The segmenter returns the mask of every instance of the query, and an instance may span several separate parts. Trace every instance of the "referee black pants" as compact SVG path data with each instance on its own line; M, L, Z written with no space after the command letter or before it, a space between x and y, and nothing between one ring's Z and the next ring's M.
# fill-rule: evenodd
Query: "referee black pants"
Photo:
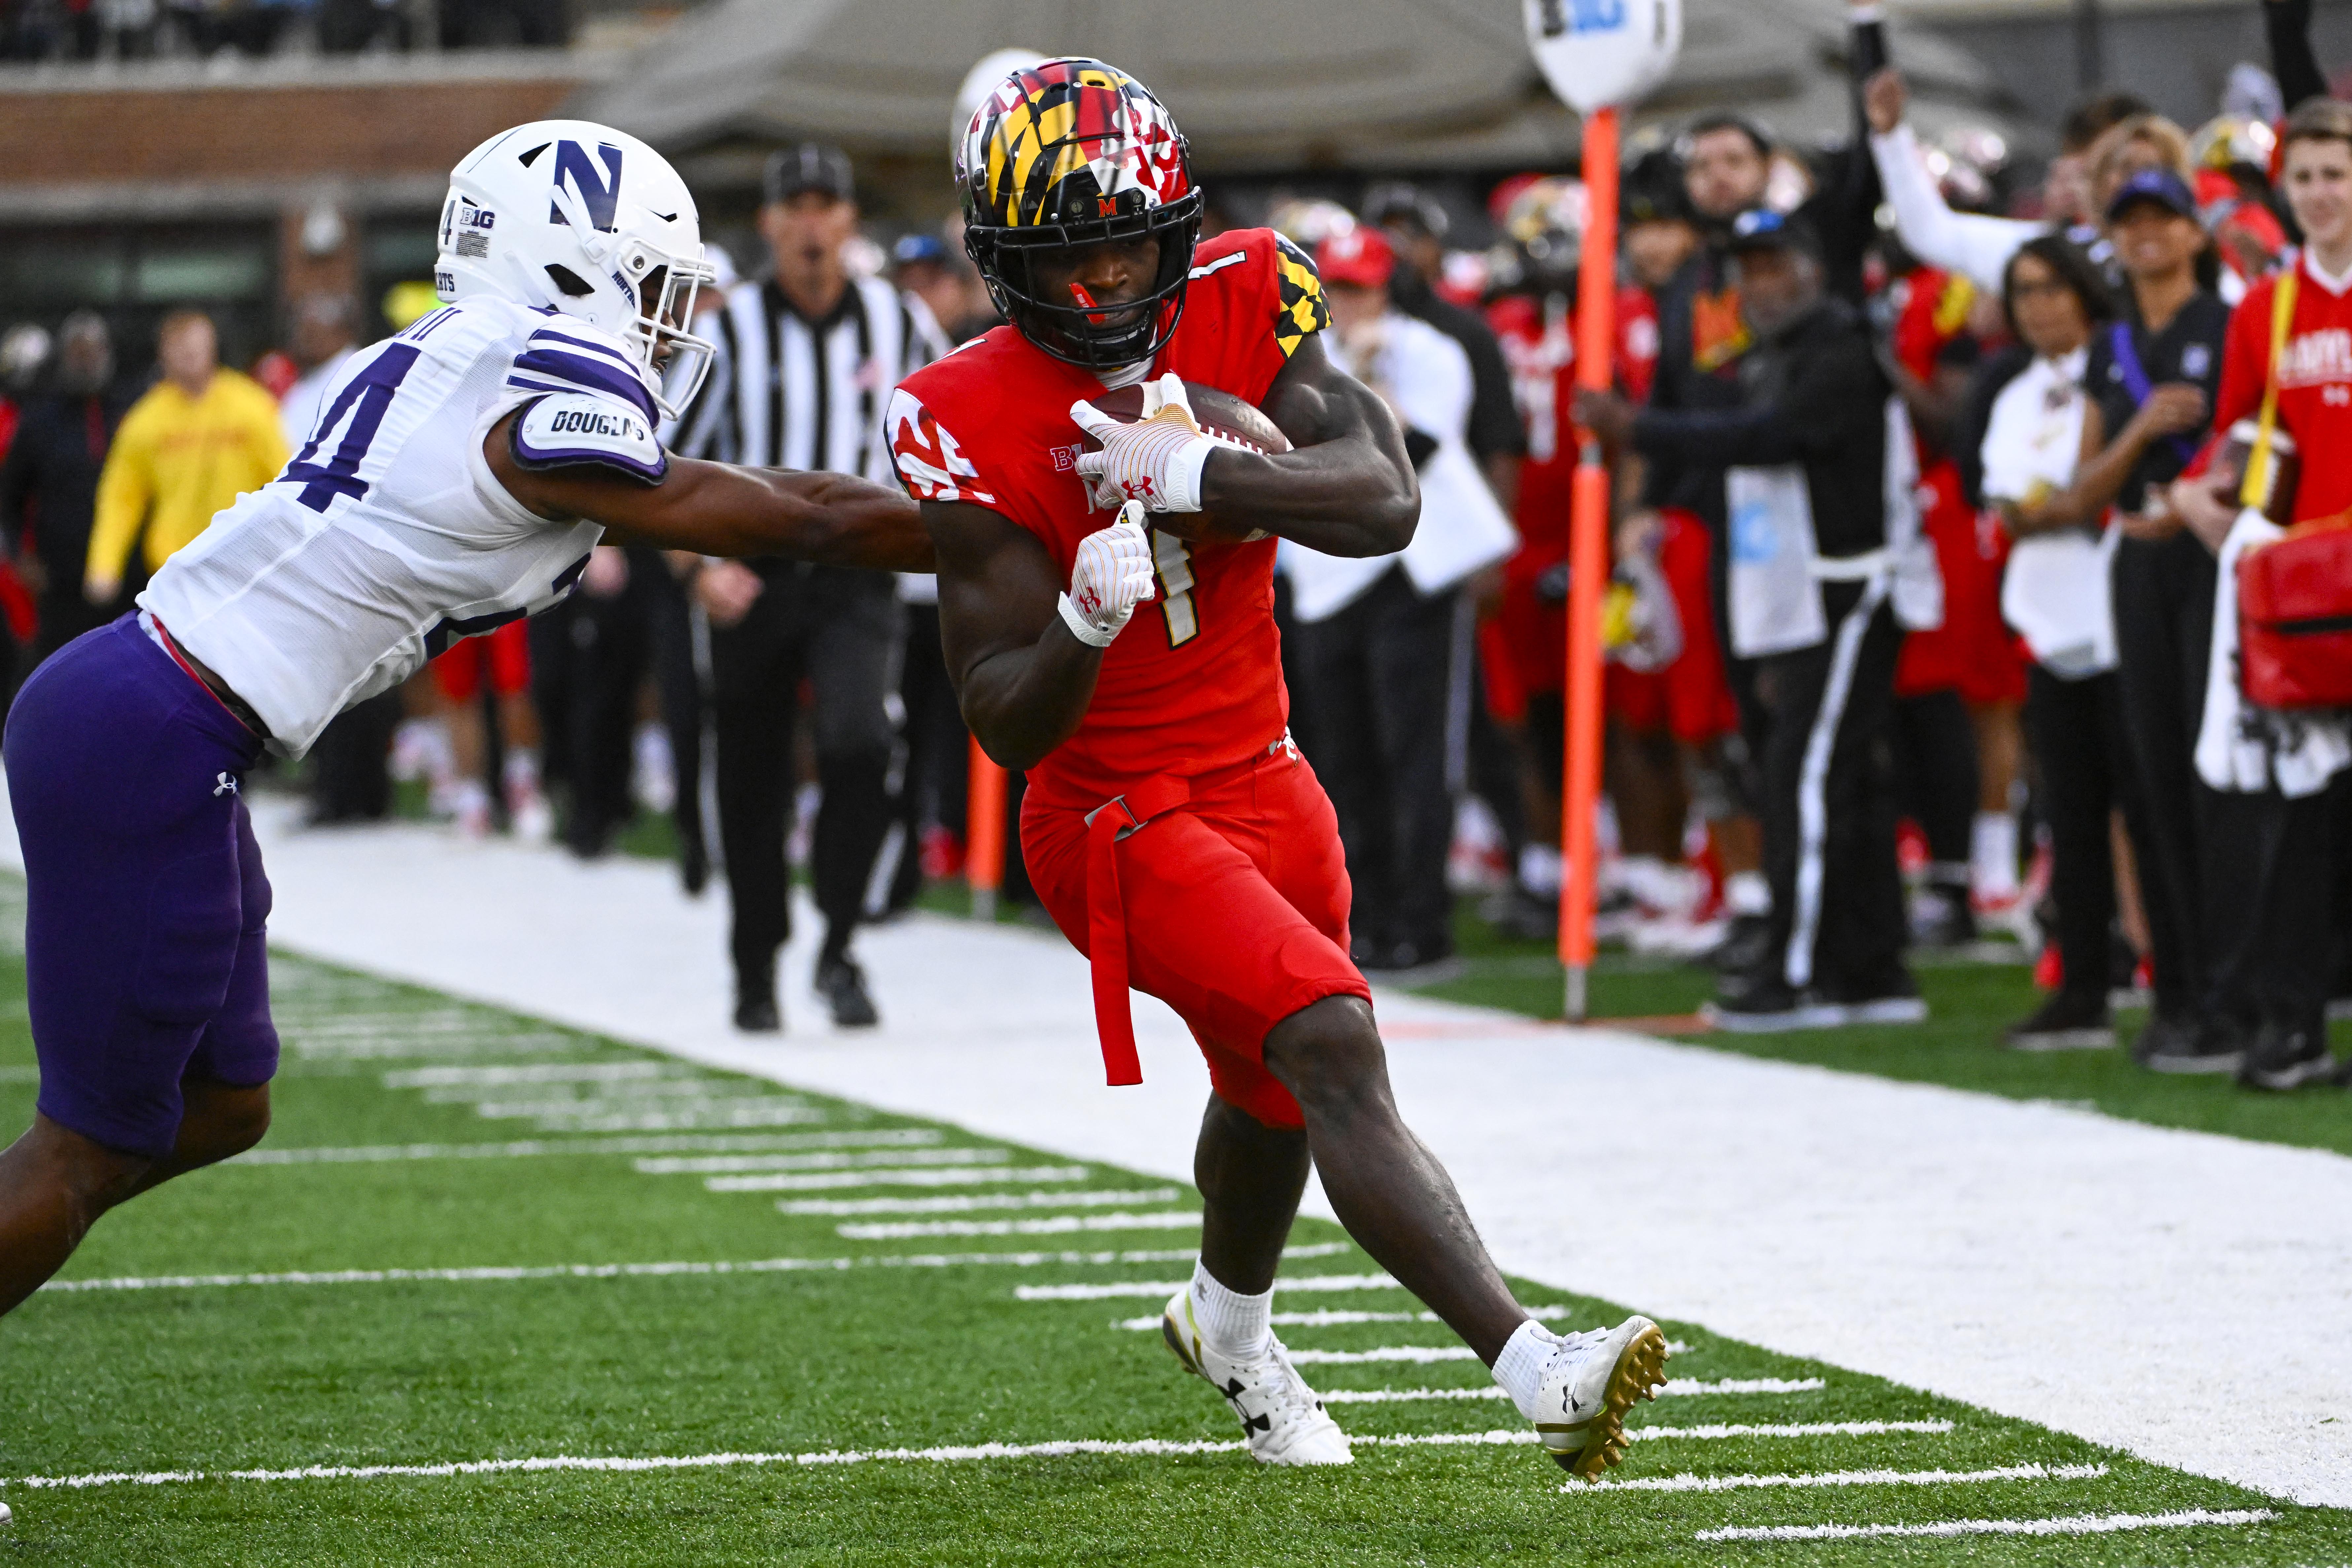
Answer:
M892 710L904 626L894 579L887 574L780 565L764 572L768 586L740 624L711 631L712 700L719 827L732 910L730 946L740 996L772 995L775 957L791 934L787 846L793 813L794 762L802 682L811 687L810 730L823 802L814 826L811 869L816 904L828 923L822 962L845 955L892 814L888 780L897 737Z
M1457 593L1422 595L1401 567L1392 567L1364 594L1328 618L1297 626L1301 709L1312 714L1302 745L1334 805L1352 885L1351 939L1370 963L1424 962L1450 954L1452 896L1445 878L1454 818L1446 775L1447 715Z
M1906 928L1895 834L1895 805L1888 743L1895 666L1903 637L1882 587L1833 580L1821 584L1829 632L1820 645L1754 660L1756 699L1767 714L1760 766L1765 871L1773 895L1767 963L1793 988L1815 987L1834 1000L1861 1000L1889 994L1904 981L1901 953Z

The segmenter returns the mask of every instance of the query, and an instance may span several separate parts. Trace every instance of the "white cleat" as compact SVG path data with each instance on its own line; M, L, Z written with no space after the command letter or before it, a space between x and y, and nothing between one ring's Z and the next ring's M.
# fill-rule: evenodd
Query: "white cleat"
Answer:
M1614 1328L1566 1334L1539 1386L1535 1425L1540 1443L1561 1467L1590 1484L1622 1458L1626 1447L1622 1419L1635 1401L1652 1399L1665 1382L1666 1341L1656 1324L1637 1314Z
M1160 1322L1166 1342L1187 1370L1209 1381L1223 1394L1241 1420L1250 1455L1263 1465L1347 1465L1353 1461L1349 1440L1289 1361L1278 1339L1272 1340L1266 1354L1248 1362L1228 1358L1205 1343L1192 1313L1188 1288L1171 1298Z

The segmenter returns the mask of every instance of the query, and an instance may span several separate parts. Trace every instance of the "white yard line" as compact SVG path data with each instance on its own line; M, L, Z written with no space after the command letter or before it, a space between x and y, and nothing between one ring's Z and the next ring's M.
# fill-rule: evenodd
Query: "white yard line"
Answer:
M1450 1171L1500 1263L1517 1273L2051 1426L2151 1459L2314 1503L2352 1504L2352 1338L2341 1331L2352 1281L2352 1161L2329 1153L2149 1127L2074 1110L1781 1064L1600 1029L1568 1031L1382 992L1378 998L1400 1104ZM1147 1080L1139 1089L1104 1088L1085 963L1055 936L919 917L859 934L859 952L885 1019L879 1030L835 1034L806 994L817 921L783 960L793 1032L777 1040L731 1031L724 899L685 900L671 868L616 856L593 864L505 843L469 845L433 829L293 832L291 808L261 800L255 814L278 894L272 939L297 951L779 1082L971 1128L980 1136L1186 1181L1207 1083L1196 1046L1167 1009L1139 996L1134 1009ZM2252 1310L2263 1353L2260 1383L2213 1374L2215 1347L2242 1342ZM365 988L321 985L301 1003L305 1019L339 1003L389 1013Z
M1678 1428L1662 1427L1626 1427L1625 1434L1630 1440L1707 1439L1754 1437L1869 1436L1898 1434L1919 1435L1946 1435L1952 1431L1955 1424L1948 1419L1884 1420L1782 1424L1714 1424Z
M1145 1189L1036 1192L1023 1194L985 1194L919 1198L816 1199L780 1201L777 1207L784 1215L835 1216L879 1214L931 1214L1027 1209L1105 1206L1126 1203L1144 1204L1176 1200L1182 1194L1178 1188L1170 1186Z
M1499 1386L1318 1391L1318 1396L1327 1404L1365 1404L1501 1399L1507 1395ZM1673 1380L1657 1391L1660 1397L1767 1394L1776 1395L1818 1391L1825 1386L1823 1380L1734 1379L1713 1382ZM1292 1348L1288 1352L1294 1362L1311 1358L1307 1353ZM1337 1359L1328 1355L1318 1358L1327 1361Z
M1959 1520L1912 1524L1841 1525L1837 1524L1728 1527L1697 1531L1692 1539L1703 1542L1806 1541L1875 1537L1955 1537L1977 1535L2085 1536L2146 1530L2207 1526L2237 1527L2269 1522L2280 1516L2269 1509L2210 1510L2196 1509L2153 1515L2121 1514L2020 1520L1998 1519Z
M1003 1148L957 1146L942 1148L908 1149L894 1147L866 1152L800 1152L758 1155L640 1158L632 1163L637 1173L656 1175L719 1172L872 1169L876 1170L1001 1165L1009 1163L1013 1152ZM712 1188L723 1191L768 1190L762 1186L728 1186Z
M1864 1486L1930 1486L1992 1483L2021 1480L2065 1480L2099 1479L2108 1475L2108 1466L2098 1464L2045 1466L2027 1464L1971 1471L1872 1469L1806 1474L1701 1476L1685 1473L1668 1477L1602 1480L1594 1484L1573 1481L1562 1484L1560 1490L1570 1496L1612 1491L1691 1492L1710 1493L1748 1489L1840 1488Z
M1134 1297L1170 1296L1185 1286L1185 1281L1163 1282L1133 1281L1129 1282L1017 1287L1014 1298L1026 1302L1091 1300ZM1397 1289L1396 1280L1384 1274L1276 1278L1276 1291L1344 1291ZM1286 1255L1295 1258L1306 1254L1309 1248L1293 1247ZM1172 1256L1188 1259L1195 1255L1191 1251L1180 1251Z
M625 1081L703 1078L686 1064L654 1059L614 1062L535 1064L519 1066L473 1067L439 1066L383 1073L381 1079L386 1089L498 1088L553 1083L612 1084Z
M467 1283L570 1279L596 1279L655 1277L843 1271L861 1268L912 1268L1091 1266L1182 1261L1195 1257L1193 1249L1147 1249L1120 1251L877 1255L835 1258L783 1258L741 1261L676 1261L430 1268L351 1269L198 1276L108 1277L49 1281L40 1290L63 1293L182 1289L436 1282ZM1286 1249L1286 1258L1310 1258L1350 1250L1347 1244L1316 1244ZM1316 1289L1316 1276L1278 1283ZM1176 1287L1159 1287L1165 1294Z
M315 1163L358 1163L425 1160L541 1157L565 1155L622 1155L716 1149L783 1149L880 1147L939 1143L943 1134L930 1128L877 1130L873 1131L732 1135L723 1134L515 1141L498 1142L256 1149L226 1163L239 1165L293 1165Z
M1016 1235L1041 1235L1143 1229L1189 1229L1200 1226L1202 1215L1196 1210L1148 1213L1114 1212L1109 1214L1054 1216L1041 1219L982 1221L940 1221L839 1225L835 1231L845 1239L867 1241L945 1237L978 1237Z
M785 1452L728 1452L685 1456L621 1457L561 1456L416 1464L334 1465L208 1471L113 1471L0 1479L0 1486L44 1489L174 1484L215 1480L265 1482L451 1478L481 1475L572 1471L628 1474L672 1470L793 1465L809 1467L888 1461L949 1462L1097 1456L1162 1458L1238 1452L1245 1447L1240 1440L1072 1439L1024 1444L990 1443L915 1448ZM1538 1440L1532 1429L1495 1429L1478 1432L1360 1436L1350 1439L1359 1447L1527 1446ZM1706 1437L1748 1435L1742 1431L1693 1429L1686 1432L1628 1432L1633 1436Z
M713 1193L737 1193L825 1190L874 1186L949 1186L993 1183L1086 1182L1095 1174L1091 1167L1082 1165L1015 1167L964 1164L940 1167L884 1169L811 1174L772 1174L709 1177L703 1184Z
M1370 1323L1439 1322L1436 1313L1426 1311L1371 1311L1326 1309L1310 1311L1274 1312L1268 1317L1271 1324L1277 1327L1324 1327ZM1114 1329L1136 1331L1158 1331L1161 1320L1157 1314L1118 1321L1111 1325ZM1572 1310L1563 1305L1550 1304L1524 1308L1530 1317L1548 1321L1574 1316Z
M1298 1364L1355 1364L1382 1363L1401 1363L1420 1364L1477 1360L1475 1352L1465 1344L1438 1346L1387 1346L1360 1351L1341 1351L1309 1349L1290 1349L1290 1360Z

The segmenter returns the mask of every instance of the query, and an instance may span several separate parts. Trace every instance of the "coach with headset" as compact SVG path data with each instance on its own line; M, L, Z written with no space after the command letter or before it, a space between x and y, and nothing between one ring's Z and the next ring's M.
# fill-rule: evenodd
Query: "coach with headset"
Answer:
M719 823L731 901L737 1027L753 1033L782 1028L773 971L790 930L787 844L793 811L794 737L802 679L814 688L813 742L823 798L813 833L812 883L826 928L814 982L837 1026L873 1026L879 1017L849 946L893 813L890 781L898 739L894 721L904 617L892 574L777 560L706 562L692 588L710 624ZM776 153L766 165L759 226L774 257L772 276L736 286L715 321L716 358L675 450L743 464L841 472L894 483L881 412L892 386L946 351L938 327L922 301L880 279L851 278L843 255L859 220L850 161L839 149L810 142Z

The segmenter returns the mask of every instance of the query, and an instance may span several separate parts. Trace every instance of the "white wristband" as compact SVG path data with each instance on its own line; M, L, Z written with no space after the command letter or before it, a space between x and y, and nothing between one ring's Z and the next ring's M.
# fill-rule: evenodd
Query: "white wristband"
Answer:
M1171 459L1167 475L1170 494L1167 510L1188 512L1202 510L1202 479L1206 458L1214 449L1216 443L1208 439L1196 439L1186 444Z
M1078 609L1066 592L1059 595L1058 607L1061 617L1073 635L1085 644L1099 648L1108 647L1117 636L1119 628L1102 629L1093 625Z

